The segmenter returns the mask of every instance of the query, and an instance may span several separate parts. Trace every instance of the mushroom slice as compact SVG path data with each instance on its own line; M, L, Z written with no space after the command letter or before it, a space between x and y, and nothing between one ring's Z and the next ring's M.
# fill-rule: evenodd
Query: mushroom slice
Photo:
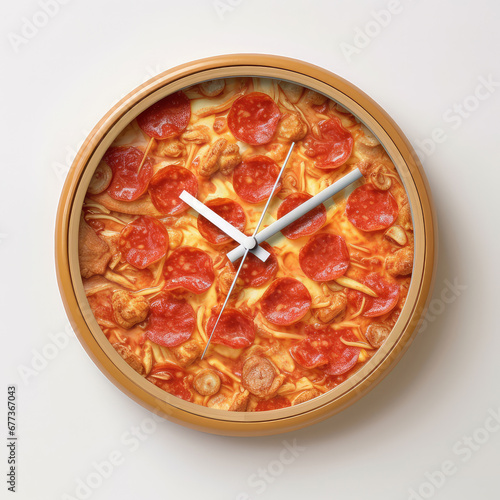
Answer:
M321 393L318 389L314 388L312 389L308 389L302 392L291 398L290 398L292 406L308 401L321 395Z
M193 382L193 386L196 391L203 396L211 396L215 394L219 391L221 384L221 380L218 374L214 370L206 369L199 372L195 377Z
M202 94L208 97L214 97L220 95L223 91L225 87L225 79L219 79L217 80L212 80L200 83L199 88Z
M111 182L112 178L112 171L110 167L102 160L97 167L92 177L88 187L88 192L91 194L99 194L105 191L109 186Z
M381 191L387 191L392 185L392 181L389 176L385 175L384 168L382 165L375 167L370 174L369 179L375 188Z
M408 242L408 238L406 233L402 227L397 225L392 226L385 232L384 237L391 242L401 246L405 246Z

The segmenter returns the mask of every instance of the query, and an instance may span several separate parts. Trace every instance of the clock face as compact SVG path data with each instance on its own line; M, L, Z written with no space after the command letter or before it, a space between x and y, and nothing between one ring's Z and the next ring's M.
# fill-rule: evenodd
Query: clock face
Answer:
M154 385L177 397L206 407L234 411L264 411L296 405L314 398L343 383L369 361L386 340L402 310L410 282L413 263L413 226L408 198L395 167L377 139L349 111L325 96L290 82L261 78L232 78L205 82L179 91L160 100L128 124L105 153L90 182L82 209L79 233L79 262L84 288L91 310L107 339L130 366ZM259 245L271 255L264 261L248 252L222 315L217 320L242 260L230 261L227 254L240 245L179 197L186 192L247 236L253 235L293 141L294 146L260 226L260 231L358 168L364 176ZM203 359L201 354L213 332L212 340Z

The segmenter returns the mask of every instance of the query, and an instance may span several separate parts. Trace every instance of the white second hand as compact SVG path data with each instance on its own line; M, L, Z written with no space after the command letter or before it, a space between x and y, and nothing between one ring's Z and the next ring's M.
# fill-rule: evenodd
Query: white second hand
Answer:
M211 340L224 310L228 302L232 292L249 251L248 247L244 253L242 259L227 295L221 310L218 316L204 350L200 358L202 360L211 342ZM289 159L295 144L293 141L274 184L273 188L260 217L252 236L254 239L261 225L266 213L273 196L280 181L283 172Z

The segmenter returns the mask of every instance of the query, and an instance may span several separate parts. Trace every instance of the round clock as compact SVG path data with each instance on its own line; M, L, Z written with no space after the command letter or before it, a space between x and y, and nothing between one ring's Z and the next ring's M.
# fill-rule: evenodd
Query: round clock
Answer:
M385 375L408 347L429 295L434 267L434 224L428 186L416 156L397 126L374 102L340 77L305 63L274 56L240 55L210 58L179 67L150 80L121 101L97 125L77 155L61 196L56 229L56 258L59 283L67 313L82 343L101 370L121 389L144 406L171 420L209 432L237 435L258 435L289 431L325 419L357 400Z

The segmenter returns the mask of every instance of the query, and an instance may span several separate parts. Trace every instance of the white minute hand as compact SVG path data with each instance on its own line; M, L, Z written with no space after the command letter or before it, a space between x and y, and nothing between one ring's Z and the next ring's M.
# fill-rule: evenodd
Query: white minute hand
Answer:
M356 168L333 184L328 187L279 219L258 233L255 238L259 244L271 237L325 201L355 181L362 177L361 172ZM227 256L232 263L243 256L246 248L241 245L228 253Z

